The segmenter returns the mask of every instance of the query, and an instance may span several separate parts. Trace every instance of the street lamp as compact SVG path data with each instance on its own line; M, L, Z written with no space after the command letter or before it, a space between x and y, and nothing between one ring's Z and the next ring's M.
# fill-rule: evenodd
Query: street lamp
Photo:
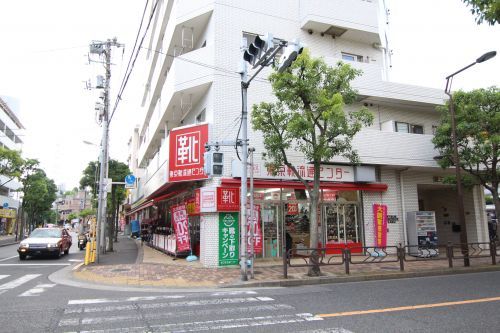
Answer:
M450 75L446 77L446 83L445 94L449 96L449 110L451 121L453 156L455 167L457 186L458 221L460 226L460 240L463 256L464 254L464 266L470 266L470 262L468 252L468 246L467 233L465 221L465 216L462 184L460 162L458 151L458 143L456 129L456 119L453 98L451 91L452 78L457 74L469 68L478 63L484 62L492 58L496 55L496 51L490 51L477 58L476 61L470 64Z

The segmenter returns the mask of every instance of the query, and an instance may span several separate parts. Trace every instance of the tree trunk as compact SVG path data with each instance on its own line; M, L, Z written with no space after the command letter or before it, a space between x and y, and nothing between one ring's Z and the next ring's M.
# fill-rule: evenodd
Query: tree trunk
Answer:
M497 191L498 185L499 184L493 184L493 191L492 193L493 201L495 208L495 213L497 221L497 223L500 218L500 199L498 195L498 189Z
M316 250L312 251L310 259L310 265L308 272L308 276L320 276L321 274L319 263L320 254L317 249L318 247L318 205L319 201L320 167L320 163L318 162L314 164L314 178L313 189L309 192L310 198L310 218L309 216L310 224L309 228L310 230L310 243L309 247Z

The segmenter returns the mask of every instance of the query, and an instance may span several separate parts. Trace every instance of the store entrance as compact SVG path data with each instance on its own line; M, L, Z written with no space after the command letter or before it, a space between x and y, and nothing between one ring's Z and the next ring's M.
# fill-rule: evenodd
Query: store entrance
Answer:
M323 241L327 249L327 254L335 254L340 253L343 247L353 248L353 252L361 252L361 248L356 248L362 246L362 241L361 228L359 220L359 208L357 203L349 202L344 203L333 203L323 204L321 207L321 211L323 231Z

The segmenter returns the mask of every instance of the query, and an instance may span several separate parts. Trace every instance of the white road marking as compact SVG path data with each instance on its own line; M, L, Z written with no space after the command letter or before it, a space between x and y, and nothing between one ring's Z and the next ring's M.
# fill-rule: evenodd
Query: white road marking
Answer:
M293 306L285 304L271 304L269 305L262 305L242 307L237 307L200 309L192 311L170 312L147 313L143 316L148 320L156 320L174 318L185 317L192 318L198 316L209 316L235 314L254 312L264 312L268 313L272 311L289 311L294 309ZM106 323L130 321L141 320L140 314L136 316L132 314L126 316L84 317L80 320L82 325L96 325ZM69 318L60 321L58 326L72 326L79 325L78 319L75 322L75 318ZM134 309L131 305L130 310ZM304 320L307 320L306 315Z
M106 298L98 299L91 299L69 300L67 305L82 305L91 304L114 303L127 302L146 301L159 300L170 299L174 299L185 298L185 295L162 295L158 296L153 296L133 297L117 299L110 299Z
M19 295L19 297L25 297L38 296L46 290L46 289L54 287L57 284L40 284L29 290Z
M248 327L267 326L281 324L286 324L304 322L305 313L301 314L280 315L272 316L263 316L239 318L233 318L207 321L203 321L180 323L153 325L149 327L137 327L119 328L104 330L80 331L82 333L98 333L129 332L142 332L150 330L166 332L185 332L213 330L231 329ZM313 314L307 314L307 317L313 317Z
M0 275L0 280L5 278L11 275Z
M265 301L271 301L274 299L267 297L265 297L261 300L257 298L253 297L246 298L239 298L215 299L201 300L189 301L177 302L163 303L143 304L137 305L143 309L150 309L172 307L177 307L200 306L208 305L227 304L232 304L252 302Z
M27 282L40 276L42 275L40 274L27 274L15 280L9 282L2 285L0 285L0 290L7 290L12 289L21 285Z
M245 295L257 294L257 292L255 291L223 291L221 292L217 292L210 294L213 296L225 296L236 295L247 294Z
M66 261L71 262L83 262L83 260L81 259L69 259Z
M17 256L7 257L9 258L0 259L0 261L4 261L8 260L19 257L16 255Z
M119 311L136 309L135 305L121 305L99 306L86 306L84 305L110 303L116 303L126 301L133 301L134 298L137 302L141 299L148 300L155 300L153 299L144 299L149 297L132 297L124 299L94 299L72 300L68 301L68 305L83 305L83 307L66 308L64 314L79 313L93 313ZM199 300L175 302L151 303L137 304L137 307L144 309L159 309L173 307L188 307L223 304L231 304L274 301L274 299L267 297L262 297L262 300L254 297L250 297L246 298L224 298L203 300ZM171 296L152 296L156 299L180 298L180 296L173 295Z
M303 331L297 332L300 333L354 333L354 332L347 330L343 328L324 328L322 329L316 329Z

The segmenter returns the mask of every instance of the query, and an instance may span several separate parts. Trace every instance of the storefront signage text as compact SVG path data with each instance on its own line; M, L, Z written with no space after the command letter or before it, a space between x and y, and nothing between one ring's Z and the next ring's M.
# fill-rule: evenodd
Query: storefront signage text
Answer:
M253 222L252 220L250 207L248 204L247 209L247 238L248 236L247 249L248 253L251 253L251 231L252 231L251 227L253 226L253 236L254 250L254 254L258 254L262 253L262 232L260 218L260 205L254 205L253 216Z
M217 187L217 211L240 211L240 201L239 188L227 188Z
M188 221L186 209L185 205L181 204L181 205L172 206L171 209L172 218L174 229L176 236L176 247L178 252L186 251L190 251L190 241L188 225Z
M320 181L349 182L354 182L354 168L350 166L338 165L320 165ZM288 166L279 166L275 174L262 163L255 162L254 167L254 177L257 178L278 179L289 180L296 180L297 178L293 171ZM296 164L295 167L301 177L306 180L314 180L314 166L310 164ZM236 164L233 164L232 169L232 173L233 177L241 177L241 167L241 163L239 169Z
M168 182L197 180L209 178L205 175L203 168L204 162L204 147L208 140L208 124L199 125L172 129L169 136L169 165Z
M16 210L12 209L7 209L1 208L0 211L0 217L11 218L15 218L16 216Z
M379 204L373 204L374 226L375 246L382 248L387 246L387 206Z
M199 198L200 202L199 206L201 212L232 212L238 212L240 209L240 195L239 188L219 187L204 187L200 189L200 196Z
M239 261L239 236L238 213L234 212L232 213L226 212L224 213L219 213L219 266L237 265Z

